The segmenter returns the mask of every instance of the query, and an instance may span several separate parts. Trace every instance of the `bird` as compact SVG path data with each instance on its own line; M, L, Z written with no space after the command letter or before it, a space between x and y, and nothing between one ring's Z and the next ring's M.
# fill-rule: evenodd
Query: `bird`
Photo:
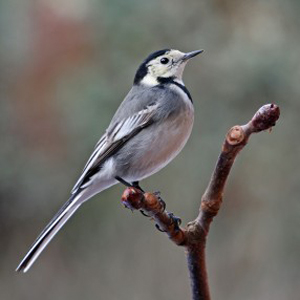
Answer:
M198 50L185 53L174 49L164 49L151 53L141 64L136 71L132 87L115 113L108 127L96 145L71 193L69 200L65 203L40 234L18 266L16 271L27 272L48 244L67 221L79 208L82 204L95 195L108 188L118 183L140 188L139 182L144 179L159 171L175 158L185 145L191 133L194 120L194 107L192 98L182 79L184 69L188 61L192 58L203 52L203 50Z

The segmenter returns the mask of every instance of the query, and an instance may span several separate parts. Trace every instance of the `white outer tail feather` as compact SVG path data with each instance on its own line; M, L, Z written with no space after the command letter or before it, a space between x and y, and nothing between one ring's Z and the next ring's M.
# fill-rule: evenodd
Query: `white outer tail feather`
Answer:
M30 248L26 255L16 269L18 271L27 272L45 248L57 233L82 204L96 194L119 182L115 178L107 179L107 172L111 172L111 164L106 165L108 168L103 167L102 177L98 175L97 184L93 187L90 186L89 189L85 189L81 191L77 190L71 197L62 207L54 217L48 224L44 230L36 240Z
M34 243L26 255L17 268L16 271L22 271L26 273L39 256L44 249L49 243L57 233L68 220L76 211L80 206L82 202L78 203L75 198L56 218L56 219L50 222L50 226L43 233Z

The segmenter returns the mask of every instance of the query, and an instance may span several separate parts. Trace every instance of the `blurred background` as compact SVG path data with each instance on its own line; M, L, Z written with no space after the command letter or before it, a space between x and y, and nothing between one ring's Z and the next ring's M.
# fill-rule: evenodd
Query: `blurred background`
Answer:
M212 225L208 240L207 257L212 299L262 299L267 300L298 299L300 291L300 203L299 132L300 94L300 2L295 0L258 0L248 1L226 0L201 1L75 0L46 0L24 1L11 0L0 2L0 236L0 299L118 299L143 300L158 299L169 300L190 299L190 292L187 268L183 249L175 246L161 233L155 230L153 223L139 214L124 209L120 202L123 187L119 185L107 190L84 205L66 225L27 274L18 274L13 271L36 237L58 209L69 198L69 192L79 175L95 144L104 131L117 107L130 88L137 67L148 54L158 49L173 48L188 51L203 48L206 52L191 62L186 68L184 80L194 99L196 115L193 133L183 152L165 169L143 182L141 186L150 191L160 190L169 210L182 218L184 224L196 217L201 196L208 182L226 132L231 126L247 122L261 105L273 102L281 107L281 118L271 134L262 133L252 137L249 144L238 157L229 179L221 211Z

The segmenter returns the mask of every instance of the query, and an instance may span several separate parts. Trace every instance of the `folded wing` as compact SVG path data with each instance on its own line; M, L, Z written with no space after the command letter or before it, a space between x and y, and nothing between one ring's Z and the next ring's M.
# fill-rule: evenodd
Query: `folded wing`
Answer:
M97 173L105 161L115 153L130 139L134 136L138 134L143 128L147 127L152 124L154 114L159 104L154 103L139 111L131 116L116 123L104 134L96 145L94 151L86 164L80 177L73 188L71 193L73 194L77 192L79 188L88 186L92 176Z

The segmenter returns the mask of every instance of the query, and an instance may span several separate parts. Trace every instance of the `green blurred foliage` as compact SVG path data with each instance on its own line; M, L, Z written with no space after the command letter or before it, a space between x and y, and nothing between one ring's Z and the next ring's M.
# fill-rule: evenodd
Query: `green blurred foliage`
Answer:
M117 186L102 193L84 205L49 246L27 275L15 274L13 270L39 232L67 198L68 194L98 139L104 131L117 107L130 88L136 68L145 57L153 51L168 47L186 51L204 48L206 52L187 66L184 79L193 96L196 110L196 120L191 139L182 153L165 169L143 182L144 189L161 191L168 208L187 222L196 216L201 195L206 186L215 163L226 131L233 125L245 123L262 104L273 102L281 107L282 116L271 134L263 133L252 137L250 143L239 156L229 179L221 212L212 226L208 241L207 256L210 282L213 299L279 299L297 299L299 294L300 262L300 218L299 185L300 171L298 161L300 148L298 128L299 122L300 70L299 1L292 0L250 1L223 0L199 1L75 0L49 0L23 1L12 0L0 2L0 196L0 224L1 246L0 299L174 299L190 299L188 275L183 251L154 229L154 224L138 214L132 214L124 210L119 200L124 187Z

